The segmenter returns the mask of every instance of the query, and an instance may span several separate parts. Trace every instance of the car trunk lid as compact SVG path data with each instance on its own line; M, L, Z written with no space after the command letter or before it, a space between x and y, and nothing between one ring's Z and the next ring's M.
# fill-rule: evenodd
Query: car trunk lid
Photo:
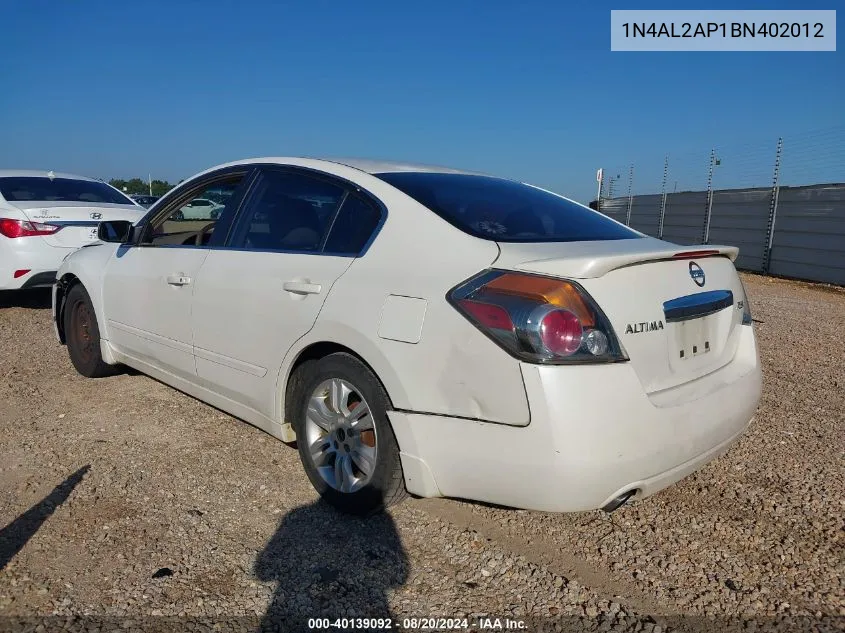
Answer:
M124 204L95 204L80 202L17 201L8 203L21 210L30 222L59 226L60 230L42 238L50 245L56 247L79 247L97 241L97 227L100 221L115 220L125 220L136 222L143 217L146 210L136 205Z
M651 238L594 242L530 244L500 243L500 255L493 267L537 273L576 280L593 298L608 317L646 392L651 394L697 379L727 364L735 354L743 310L744 293L733 263L738 253L737 248L721 246L682 247Z

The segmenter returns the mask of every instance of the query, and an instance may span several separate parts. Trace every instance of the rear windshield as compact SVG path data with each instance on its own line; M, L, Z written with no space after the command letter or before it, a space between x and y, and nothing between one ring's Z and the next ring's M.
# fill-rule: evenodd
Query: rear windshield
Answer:
M506 242L561 242L630 239L643 237L637 233L590 209L556 195L525 184L493 177L461 174L413 172L377 173L380 178L407 194L464 232L484 239Z
M111 187L101 182L62 178L34 177L0 177L0 194L9 202L24 201L53 201L120 204L134 204L130 199Z

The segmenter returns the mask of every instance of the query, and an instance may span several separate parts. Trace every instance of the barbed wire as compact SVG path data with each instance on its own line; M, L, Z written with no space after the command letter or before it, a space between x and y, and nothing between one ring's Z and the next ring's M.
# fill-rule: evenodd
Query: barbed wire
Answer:
M662 160L635 160L604 170L605 180L602 184L601 198L622 198L630 195L659 194L665 190L668 194L689 191L706 191L709 183L714 191L730 189L771 188L774 183L774 169L777 156L778 138L756 138L727 143L709 148L676 153L669 151ZM807 130L801 134L784 135L780 159L779 186L794 186L845 182L845 125L836 125Z

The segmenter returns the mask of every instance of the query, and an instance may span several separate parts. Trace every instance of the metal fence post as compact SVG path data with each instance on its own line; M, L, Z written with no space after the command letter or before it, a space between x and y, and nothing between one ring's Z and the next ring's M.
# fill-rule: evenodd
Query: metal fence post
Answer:
M659 217L658 236L657 234L658 239L662 239L663 235L666 206L667 196L666 188L668 175L668 167L669 155L665 155L662 185L662 195L660 213Z
M783 138L779 137L777 145L776 158L774 168L773 182L766 233L766 243L764 249L762 271L768 274L771 261L771 257L779 192L779 176L783 147Z
M707 202L705 219L702 234L702 244L707 244L709 240L710 221L712 208L713 191L712 188L713 177L715 161L715 148L711 149L707 186Z
M601 210L601 202L602 194L604 183L604 170L600 168L597 173L597 177L598 185L597 189L596 210L599 211Z
M631 221L631 214L633 197L632 194L632 187L634 168L633 164L632 164L629 171L628 190L628 198L626 214L626 225L630 227Z

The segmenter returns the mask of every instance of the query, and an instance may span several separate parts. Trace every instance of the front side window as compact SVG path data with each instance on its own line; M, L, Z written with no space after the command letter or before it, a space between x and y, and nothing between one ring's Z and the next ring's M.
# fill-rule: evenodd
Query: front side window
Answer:
M76 202L96 204L134 204L129 198L110 186L102 182L67 178L34 177L27 176L16 176L12 177L0 177L0 193L4 199L10 202Z
M462 231L484 239L503 242L567 242L642 238L640 234L619 224L600 214L559 196L522 183L493 177L464 174L409 172L375 174L380 178L408 195Z
M230 193L227 200L233 200L232 195L238 188L244 178L244 174L232 174L196 188L187 196L179 196L175 202L175 206L168 210L163 217L153 223L150 229L151 243L155 245L208 245L212 238L217 223L223 215L228 205L212 202L207 196L210 190L218 191L224 190Z
M231 246L255 250L309 252L319 252L325 235L337 210L345 195L345 188L323 180L296 173L270 170L262 175L254 193L249 196L249 202L232 238Z

